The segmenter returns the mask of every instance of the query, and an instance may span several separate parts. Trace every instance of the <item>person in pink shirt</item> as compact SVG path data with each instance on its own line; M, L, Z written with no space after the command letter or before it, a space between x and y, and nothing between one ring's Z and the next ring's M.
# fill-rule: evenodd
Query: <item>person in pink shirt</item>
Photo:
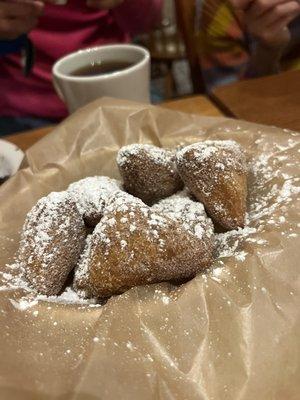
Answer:
M159 21L162 4L162 0L68 0L67 4L63 6L52 4L47 0L47 5L39 0L14 0L0 1L0 40L12 40L27 32L35 48L35 61L33 69L27 77L22 74L21 54L11 54L0 58L0 135L31 128L58 121L67 116L67 111L65 106L55 93L51 79L51 70L55 61L68 53L84 48L104 44L129 42L135 34L148 31Z

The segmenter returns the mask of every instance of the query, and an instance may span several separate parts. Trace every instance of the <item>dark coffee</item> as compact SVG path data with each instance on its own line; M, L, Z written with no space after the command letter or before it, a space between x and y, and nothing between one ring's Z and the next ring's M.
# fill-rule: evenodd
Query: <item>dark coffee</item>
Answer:
M75 70L70 73L71 76L82 77L96 76L99 75L112 73L124 70L125 69L134 65L134 63L126 61L120 61L116 60L114 61L108 61L96 62L79 68Z

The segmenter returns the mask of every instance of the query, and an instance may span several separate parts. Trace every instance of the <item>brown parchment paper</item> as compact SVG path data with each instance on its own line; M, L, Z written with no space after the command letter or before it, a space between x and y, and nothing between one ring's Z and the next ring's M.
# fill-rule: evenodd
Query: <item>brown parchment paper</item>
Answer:
M253 241L236 243L246 255L239 259L232 257L217 260L214 266L222 272L218 279L208 272L179 287L165 284L135 288L120 296L111 298L104 307L38 301L33 307L21 310L13 304L24 292L20 289L1 289L0 294L0 399L116 400L184 399L191 400L254 400L300 400L300 381L299 262L300 258L299 227L299 204L297 192L294 191L288 204L275 208L271 217L262 215L259 229L252 235ZM204 137L237 140L246 150L249 159L260 154L266 154L264 164L271 164L277 175L266 179L266 185L260 193L252 193L252 196L264 196L275 185L281 189L285 182L299 176L299 135L293 132L231 120L194 116L145 105L110 99L101 99L81 109L59 126L50 134L26 152L26 166L0 188L0 267L3 271L6 263L12 262L24 216L39 198L54 190L64 190L69 183L82 177L99 174L118 177L114 158L120 146L135 142L149 142L167 147L195 141ZM284 222L279 225L270 221L277 218L284 212ZM282 161L272 165L272 156L282 154Z

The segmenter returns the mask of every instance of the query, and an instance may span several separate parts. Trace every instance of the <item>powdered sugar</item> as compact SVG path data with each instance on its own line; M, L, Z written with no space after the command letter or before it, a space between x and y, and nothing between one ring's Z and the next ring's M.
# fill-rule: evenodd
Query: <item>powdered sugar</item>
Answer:
M198 200L202 201L211 218L216 222L227 229L235 229L240 226L244 226L244 220L246 209L247 183L247 169L246 158L243 150L235 141L212 141L199 142L188 146L178 151L176 155L177 168L181 177L185 184Z
M186 191L182 191L168 198L162 200L151 208L164 215L181 224L188 231L192 233L200 239L205 235L210 238L213 234L213 225L211 221L207 216L204 207L202 203L191 200Z
M27 281L25 280L24 275L24 266L21 265L20 262L16 261L15 263L11 264L6 264L4 270L0 271L0 275L3 287L1 285L0 290L5 290L22 289L26 291L30 291L32 290L29 286Z
M242 261L244 261L247 254L244 250L242 250L243 241L251 235L257 232L256 228L252 228L247 226L244 228L240 228L236 230L230 231L223 233L216 234L216 253L217 251L216 258L226 258L234 256Z
M165 198L175 193L183 187L183 185L176 168L175 161L175 156L174 152L150 145L135 144L135 145L126 146L120 149L117 158L117 162L123 181L123 187L129 193L139 198L150 206L160 199Z
M90 249L91 245L91 241L92 235L89 235L86 239L85 246L83 251L79 259L78 264L81 267L76 269L76 273L77 279L83 279L86 275L87 274L89 265L88 260L88 256Z
M91 299L87 299L83 298L80 294L73 290L73 288L69 286L58 296L51 296L39 295L35 298L38 300L42 300L50 302L66 304L96 304L96 299L92 298Z
M82 297L75 291L71 287L67 287L65 291L61 295L57 296L49 296L41 295L29 294L20 298L16 300L14 299L10 299L11 304L17 309L21 311L24 311L33 307L37 305L40 301L57 303L60 304L72 304L97 306L97 299L86 299ZM35 311L35 316L38 316L38 311ZM55 322L54 325L58 325Z
M69 197L68 192L51 192L48 196L41 198L27 215L24 226L23 233L23 241L27 241L30 236L34 237L33 256L35 255L39 257L43 260L42 263L45 267L54 257L54 253L50 253L46 251L47 248L52 239L49 233L53 228L54 223L61 215L62 209ZM70 224L70 218L67 217L62 224L57 225L58 234L64 232ZM40 222L37 224L33 224L32 221L38 221ZM43 217L41 220L40 215L43 211Z
M291 201L293 195L298 195L300 192L300 186L296 186L294 185L292 180L289 180L285 182L284 183L281 189L280 188L280 193L278 197L278 202L283 202L287 203L287 202ZM300 182L300 178L295 180L293 181L295 182Z
M127 162L128 158L130 157L139 155L142 152L146 153L156 164L158 164L167 166L174 157L174 153L165 149L154 146L150 144L133 144L122 147L118 153L117 158L117 164L120 166Z
M216 236L217 260L233 257L240 262L244 262L248 255L246 243L251 243L251 245L264 246L268 244L261 236L270 224L273 230L277 229L281 231L282 235L293 235L297 236L296 232L297 228L296 224L292 225L286 217L287 209L287 205L295 204L294 200L300 192L299 184L300 180L298 177L293 177L282 172L282 168L278 168L279 164L286 161L282 159L282 151L289 149L295 144L290 142L286 146L281 145L279 153L273 152L259 154L249 160L249 171L251 182L251 191L249 192L248 207L248 212L246 215L246 224L245 228L218 234ZM278 181L274 184L274 178L282 177L288 180L282 181ZM285 225L284 232L282 226Z
M10 300L11 304L17 309L21 311L24 311L38 304L38 300L36 299L32 299L24 297L21 298L17 300L11 299Z
M134 286L174 279L186 278L192 276L200 270L209 267L212 262L212 252L207 249L209 243L200 240L185 230L177 223L153 210L138 199L124 192L116 192L110 200L106 208L102 219L96 227L86 248L87 260L80 261L76 269L74 281L76 288L85 290L96 296L104 297L123 292ZM129 228L132 223L138 228L132 232ZM113 226L109 223L113 218L116 222ZM128 220L125 224L121 221Z
M178 151L176 155L177 162L180 163L184 161L186 154L192 152L195 159L197 163L205 163L209 159L217 155L220 151L224 151L228 152L232 156L228 156L223 162L216 162L215 167L223 172L227 166L239 166L239 169L245 170L245 166L243 162L241 162L241 154L243 154L243 151L240 145L236 142L232 140L207 140L202 142L198 142L185 147Z
M104 208L111 194L121 189L121 183L118 181L105 176L96 176L92 177L88 177L71 184L68 189L68 191L74 199L81 214L87 222L88 224L95 225L100 219L103 213Z
M157 228L162 228L167 226L167 221L162 217L154 212L139 199L124 192L117 192L112 195L105 209L103 217L100 222L96 227L92 235L88 237L84 251L76 269L75 276L75 281L84 280L88 272L90 255L93 250L94 243L104 243L106 250L106 254L109 254L110 248L114 246L119 246L121 252L123 251L127 251L127 242L122 232L128 231L132 234L136 229L136 213L137 211L147 218L149 240L154 239L159 239ZM117 216L120 213L126 213L127 217L121 217L119 223L124 226L121 231L117 228L112 239L109 227L112 227L117 224L116 219L112 216ZM163 248L163 243L160 241L160 247Z
M282 233L292 238L297 236L296 225L292 225L287 215L287 207L293 207L293 201L300 192L299 179L290 175L288 171L284 172L278 168L278 163L286 163L287 157L280 153L290 147L290 143L285 146L281 145L279 154L273 153L264 153L250 159L249 164L249 169L251 177L251 188L248 211L245 228L216 235L217 253L216 268L212 270L212 278L218 282L225 278L225 268L221 267L229 257L233 257L239 266L247 262L249 245L264 246L268 244L262 235L269 225L274 229L281 229ZM107 212L126 212L127 216L121 218L119 222L127 227L128 231L132 233L138 229L134 220L135 206L139 208L141 213L149 219L148 226L148 235L156 240L161 248L165 247L165 242L160 237L158 229L165 226L165 221L161 215L165 209L165 215L172 219L179 221L179 214L190 204L189 209L182 224L188 230L192 224L195 236L202 237L204 232L201 224L193 225L196 218L204 222L207 218L202 204L192 201L185 192L179 193L167 199L161 201L150 209L139 200L122 192L117 192L109 202L107 197L105 203ZM60 296L51 296L37 295L28 285L22 274L22 265L16 263L6 268L1 274L2 290L12 290L16 288L21 288L25 291L25 295L19 299L10 299L12 305L20 310L25 310L34 306L40 301L52 301L56 303L87 304L93 304L94 300L83 299L80 292L76 292L70 287L66 288ZM49 212L52 216L59 215L61 202L65 201L66 192L51 194L51 205L45 203L45 199L40 199L40 204L49 208ZM48 229L51 225L47 217L38 237L37 251L43 256L43 252L50 240ZM80 266L76 272L77 277L84 278L89 268L88 257L91 245L90 235L87 239L85 250L81 257ZM110 237L106 235L106 231L100 223L93 232L109 247L114 245ZM116 237L120 246L120 251L126 251L128 244L120 232L116 230ZM102 222L107 226L114 227L117 221L111 215L104 215ZM209 157L215 155L215 150L204 150L204 157ZM60 229L65 230L70 222L67 217ZM86 178L95 182L102 177ZM216 166L221 171L224 167L224 163ZM82 206L81 213L91 208ZM276 184L272 181L276 177L282 180L276 180ZM163 303L167 305L169 301L162 299ZM228 147L232 148L232 140ZM46 261L52 258L51 254ZM91 198L95 199L93 193Z
M95 298L86 299L77 292L72 289L69 285L65 289L59 296L47 296L36 293L28 284L24 276L22 265L17 262L10 265L6 265L6 272L0 272L2 284L0 290L9 290L22 289L25 294L18 298L9 299L10 303L17 309L21 311L25 311L37 305L40 301L64 304L74 304L96 306L97 303Z
M23 228L18 256L19 261L23 264L26 278L35 289L44 294L55 294L60 291L68 274L76 262L81 251L85 235L85 229L83 221L79 214L78 210L69 193L65 192L52 192L48 196L41 198L27 215Z

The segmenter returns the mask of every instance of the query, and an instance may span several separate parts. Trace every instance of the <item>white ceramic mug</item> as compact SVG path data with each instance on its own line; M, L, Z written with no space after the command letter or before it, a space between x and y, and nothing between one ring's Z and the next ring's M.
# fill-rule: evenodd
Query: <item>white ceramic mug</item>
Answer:
M100 97L107 96L149 103L150 99L150 55L148 51L142 47L133 45L121 44L96 47L78 51L70 54L62 58L55 63L52 70L53 76L53 82L58 94L66 104L71 114L80 107ZM91 76L71 76L72 72L94 63L100 62L111 61L126 61L133 64L127 68L114 72Z

